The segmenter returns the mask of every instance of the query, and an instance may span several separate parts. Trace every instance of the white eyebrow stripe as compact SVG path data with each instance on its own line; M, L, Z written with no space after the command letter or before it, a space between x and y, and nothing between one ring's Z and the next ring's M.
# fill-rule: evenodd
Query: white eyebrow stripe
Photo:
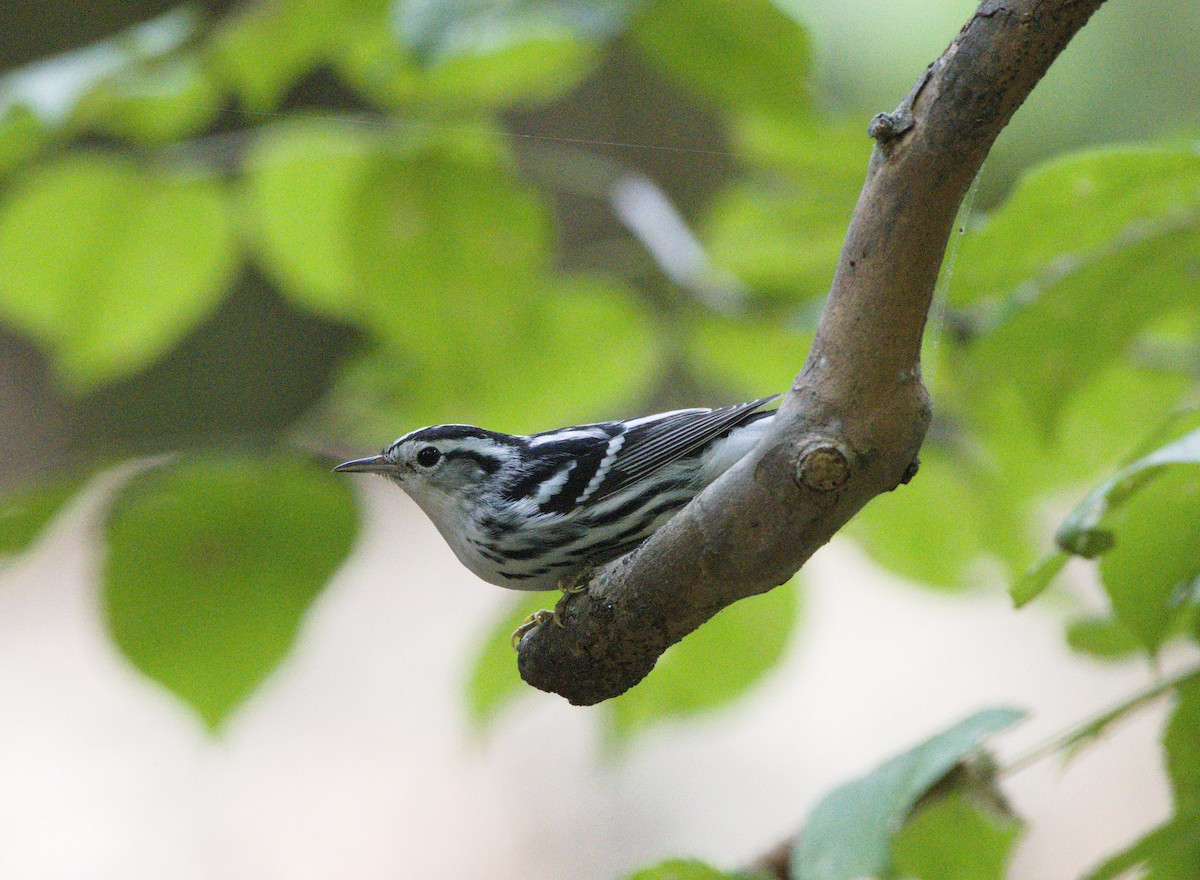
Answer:
M607 435L603 430L595 429L587 429L583 430L569 430L552 432L544 435L529 438L529 446L533 447L548 443L574 439L603 437Z
M431 445L438 446L445 452L457 451L472 454L481 457L488 457L502 461L511 459L515 452L506 445L482 438L458 438L450 441L431 441Z
M605 455L598 466L596 471L587 485L576 501L576 504L580 504L587 500L599 487L609 472L625 441L625 434L621 433L612 437L607 446Z

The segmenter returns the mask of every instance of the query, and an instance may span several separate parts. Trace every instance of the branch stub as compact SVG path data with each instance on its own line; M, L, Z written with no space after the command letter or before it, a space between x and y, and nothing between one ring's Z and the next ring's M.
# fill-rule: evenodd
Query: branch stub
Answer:
M807 446L801 450L797 470L798 481L804 486L816 492L824 493L829 492L841 486L849 479L850 467L847 454L834 441L822 440Z

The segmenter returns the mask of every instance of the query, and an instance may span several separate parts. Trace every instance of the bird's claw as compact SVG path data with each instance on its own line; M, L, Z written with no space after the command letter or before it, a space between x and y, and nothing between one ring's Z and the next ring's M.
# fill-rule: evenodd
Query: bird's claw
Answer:
M558 627L563 625L556 609L553 611L542 609L531 614L513 631L510 642L513 649L517 650L522 639L526 634L540 626L548 620L552 620Z
M564 627L560 612L561 600L552 611L543 609L530 614L521 625L516 628L511 637L511 644L515 651L518 647L524 635L551 619L556 626ZM565 598L586 591L593 568L590 566L580 574L570 580L564 580L559 582L558 586Z
M583 592L588 588L591 577L595 570L595 566L589 564L584 568L569 579L559 580L558 587L564 595L574 595Z

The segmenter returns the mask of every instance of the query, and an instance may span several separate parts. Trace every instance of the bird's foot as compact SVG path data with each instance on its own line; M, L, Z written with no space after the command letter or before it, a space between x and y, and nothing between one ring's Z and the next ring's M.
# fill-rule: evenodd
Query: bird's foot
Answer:
M595 566L590 564L568 579L560 580L558 584L559 589L566 595L572 595L580 593L586 590L588 586L592 575L595 570Z
M563 626L556 607L554 611L542 609L531 614L513 631L511 638L512 649L517 650L522 639L527 633L535 629L550 619L558 626Z

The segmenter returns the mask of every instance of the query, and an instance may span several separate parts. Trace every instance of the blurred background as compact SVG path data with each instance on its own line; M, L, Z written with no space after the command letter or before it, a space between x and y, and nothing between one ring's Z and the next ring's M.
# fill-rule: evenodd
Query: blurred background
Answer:
M384 0L7 4L0 15L0 541L0 878L615 878L670 856L696 856L728 869L750 864L790 836L829 790L984 706L1023 707L1029 718L994 743L1002 766L1195 660L1196 474L1169 477L1110 524L1118 547L1098 565L1053 549L1056 527L1122 464L1193 429L1200 350L1197 150L1200 8L1190 2L1107 3L1064 54L998 143L961 215L931 317L926 367L937 413L915 482L875 502L791 584L730 609L669 653L645 683L606 706L579 710L520 683L507 633L557 596L514 597L471 577L407 498L382 481L329 475L333 460L365 454L420 425L460 421L513 432L763 396L786 388L803 362L870 153L867 120L894 107L972 13L972 2ZM1059 753L1002 776L1013 810L1007 877L1072 878L1179 812L1180 783L1159 751L1162 726L1182 715L1160 700L1066 764ZM1031 609L1013 610L1012 585L1046 593Z

